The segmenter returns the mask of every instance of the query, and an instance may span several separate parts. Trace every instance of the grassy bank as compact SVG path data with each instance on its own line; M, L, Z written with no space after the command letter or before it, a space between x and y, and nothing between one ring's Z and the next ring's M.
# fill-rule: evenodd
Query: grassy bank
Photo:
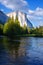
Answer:
M23 35L15 35L15 36L12 36L12 37L43 37L43 36L37 35L36 34L23 34ZM9 36L8 36L9 37ZM10 36L11 37L11 36Z

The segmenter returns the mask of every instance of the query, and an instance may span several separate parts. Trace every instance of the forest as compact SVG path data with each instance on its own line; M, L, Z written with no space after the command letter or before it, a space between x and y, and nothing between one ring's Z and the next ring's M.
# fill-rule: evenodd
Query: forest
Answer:
M41 26L34 28L35 27L31 28L25 26L27 25L24 25L24 27L21 27L19 22L18 19L17 15L15 21L13 15L11 19L9 16L9 18L6 22L5 24L0 23L0 35L3 35L11 37L16 36L30 36L39 37L43 37L43 26ZM0 22L1 22L1 21L0 20Z

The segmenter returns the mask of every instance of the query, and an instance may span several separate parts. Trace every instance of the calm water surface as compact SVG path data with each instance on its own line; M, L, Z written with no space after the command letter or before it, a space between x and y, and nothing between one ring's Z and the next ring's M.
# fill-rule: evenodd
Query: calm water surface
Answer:
M25 37L27 38L23 37L24 38L20 37L22 38L16 38L12 39L5 37L0 37L0 65L43 65L43 38L39 38L35 37L37 38L33 37Z

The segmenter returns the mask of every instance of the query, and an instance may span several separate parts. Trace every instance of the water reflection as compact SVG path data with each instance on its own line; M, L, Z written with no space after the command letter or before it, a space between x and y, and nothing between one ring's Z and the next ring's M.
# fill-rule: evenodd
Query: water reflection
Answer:
M7 50L7 54L8 52L13 58L17 58L18 56L18 52L20 44L20 43L21 42L10 39L4 37L3 42L4 42L5 50ZM20 39L20 38L19 37L19 39Z
M0 60L1 61L1 65L7 65L7 64L11 64L12 65L12 64L16 64L17 65L17 64L19 65L19 62L21 64L22 62L21 60L23 60L23 57L25 57L25 41L23 39L21 40L21 38L14 38L14 39L10 39L11 38L3 37L3 38L0 38L0 43L2 44L0 46L3 45L4 49L1 48L1 51L3 50L3 52L0 52L1 54L0 54L1 60ZM26 60L24 59L24 60ZM24 61L25 62L25 61Z
M0 65L43 65L43 38L38 38L30 37L22 38L18 37L20 38L14 37L16 38L12 39L5 37L0 37ZM39 42L39 40L40 40L40 41Z

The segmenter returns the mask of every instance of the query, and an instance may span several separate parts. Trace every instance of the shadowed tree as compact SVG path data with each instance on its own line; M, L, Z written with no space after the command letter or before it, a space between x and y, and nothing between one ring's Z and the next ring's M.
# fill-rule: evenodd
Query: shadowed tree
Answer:
M4 25L0 24L0 35L3 35L3 26Z

